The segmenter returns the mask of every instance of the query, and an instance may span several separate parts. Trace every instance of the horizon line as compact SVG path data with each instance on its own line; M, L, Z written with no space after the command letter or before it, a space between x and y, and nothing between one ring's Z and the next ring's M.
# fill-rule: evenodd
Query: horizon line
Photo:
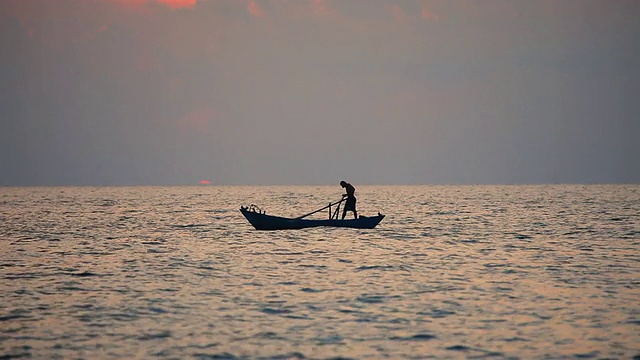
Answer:
M54 188L77 187L200 187L204 188L209 187L286 187L290 186L301 187L328 187L339 186L339 183L333 184L238 184L196 184L86 184L42 185L6 185L0 184L0 188ZM575 185L586 186L609 185L640 185L640 183L614 182L592 182L576 183L569 182L529 183L524 182L522 183L390 183L386 184L382 183L378 184L370 183L358 183L357 186L546 186Z

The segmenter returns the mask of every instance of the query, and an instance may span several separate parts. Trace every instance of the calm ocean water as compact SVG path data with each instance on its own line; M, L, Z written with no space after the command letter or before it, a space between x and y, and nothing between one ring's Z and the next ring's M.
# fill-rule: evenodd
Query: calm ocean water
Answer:
M300 216L340 198L340 186L272 187L104 187L0 188L0 358L83 359L244 359L407 358L640 359L640 185L477 186L357 186L359 213L388 215L374 230L321 228L267 232L254 231L238 210L241 205L257 204L273 215Z

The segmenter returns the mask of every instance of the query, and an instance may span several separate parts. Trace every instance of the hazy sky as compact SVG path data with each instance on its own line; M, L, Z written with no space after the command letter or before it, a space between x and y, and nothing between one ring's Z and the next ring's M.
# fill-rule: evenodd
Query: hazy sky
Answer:
M215 184L337 184L341 179L366 184L640 183L640 1L606 0L207 0L0 0L0 185L183 185L208 180Z

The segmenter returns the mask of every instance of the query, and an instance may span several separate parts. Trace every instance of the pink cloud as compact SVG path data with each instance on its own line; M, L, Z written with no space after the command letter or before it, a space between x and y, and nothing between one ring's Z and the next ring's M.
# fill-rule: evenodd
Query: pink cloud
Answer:
M159 3L164 5L172 9L190 9L194 8L198 0L111 0L120 4L128 7L131 9L136 9L138 10L142 7L150 3Z
M264 9L255 1L250 1L250 2L247 6L247 10L254 16L260 18L264 18L266 17L266 13Z
M336 14L336 11L328 6L327 5L325 0L312 0L312 4L311 2L313 13L316 15L324 16L325 15L331 15Z
M439 20L439 16L435 13L428 9L426 4L423 4L421 11L421 17L422 19L433 20Z
M407 16L403 9L397 4L392 4L390 7L390 11L394 19L399 22L403 22L407 20Z
M147 0L114 0L114 2L119 3L123 5L134 6L140 6L145 4L149 1Z
M420 19L425 20L438 20L439 16L423 3L421 7L403 7L396 3L389 6L389 10L394 20L398 22L403 23L410 21L415 21Z
M167 6L173 9L188 8L192 8L196 6L197 0L156 0L157 2L162 3ZM136 0L134 1L138 1L140 0Z

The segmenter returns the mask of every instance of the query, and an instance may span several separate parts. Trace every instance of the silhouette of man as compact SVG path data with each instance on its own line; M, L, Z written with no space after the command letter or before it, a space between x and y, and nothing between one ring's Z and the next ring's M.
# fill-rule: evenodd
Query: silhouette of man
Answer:
M346 193L342 196L347 198L343 211L342 215L342 219L344 219L347 211L352 211L355 219L357 219L356 202L355 192L355 188L349 183L345 181L341 181L340 184L342 188L345 188Z

